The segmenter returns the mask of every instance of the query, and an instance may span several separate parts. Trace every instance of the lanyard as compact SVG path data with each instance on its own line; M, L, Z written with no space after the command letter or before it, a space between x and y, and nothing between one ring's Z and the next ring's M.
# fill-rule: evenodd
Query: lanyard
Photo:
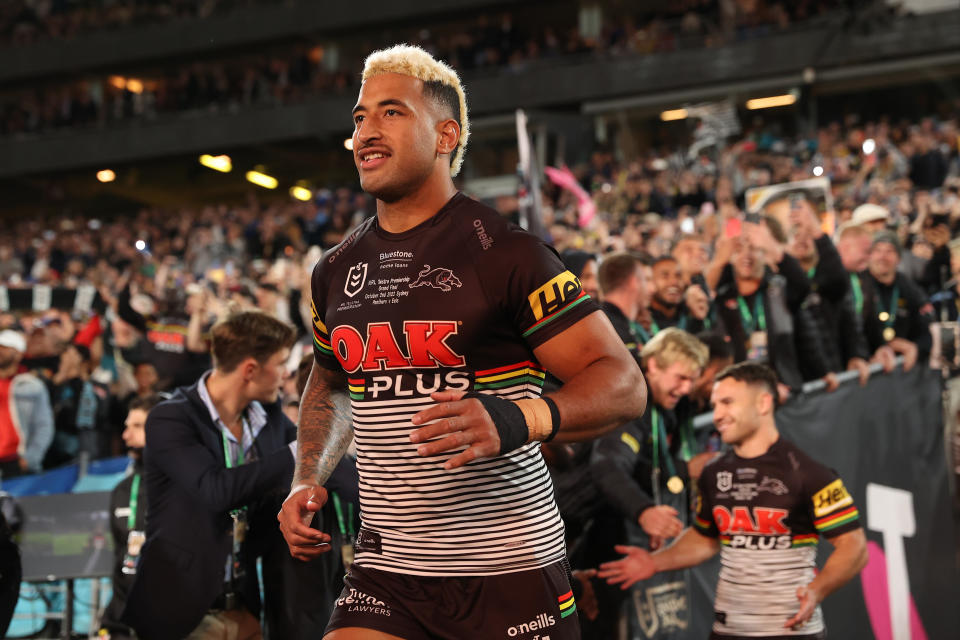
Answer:
M648 342L652 339L652 335L638 322L631 322L631 326L634 332L640 337L644 344ZM656 327L655 321L653 323L652 328Z
M854 299L855 309L858 316L862 315L863 307L863 294L859 275L855 273L850 273L849 275Z
M353 502L347 502L348 518L345 524L341 501L337 493L333 492L332 496L335 510L341 535L353 540L355 536L353 506Z
M667 447L666 439L660 414L656 408L652 408L652 431L653 469L659 473L659 458L662 450L663 455L667 468L668 477L676 476L676 469L672 458Z
M895 322L897 309L899 300L899 289L898 285L894 285L891 295L887 317L883 322L885 327L889 328L893 326Z
M748 308L745 300L742 296L738 296L738 305L746 334L751 334L758 330L761 331L766 331L765 312L761 297L758 291L754 300L754 312L756 317L756 321Z
M244 457L242 439L242 434L237 455L235 459L231 461L229 441L225 432L226 431L221 430L226 467L229 469L235 466L241 466L244 462Z
M141 477L139 473L134 473L131 489L131 493L129 501L128 528L131 531L135 529L137 506L138 508L138 496Z

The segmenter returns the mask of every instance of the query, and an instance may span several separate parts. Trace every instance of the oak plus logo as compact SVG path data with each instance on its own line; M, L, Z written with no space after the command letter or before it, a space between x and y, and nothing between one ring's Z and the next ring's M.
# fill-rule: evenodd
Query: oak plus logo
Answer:
M373 371L415 368L461 367L465 365L465 358L453 350L446 341L458 333L458 324L453 321L404 321L401 339L395 335L391 324L387 322L369 323L366 328L366 337L350 325L340 325L331 332L330 339L332 350L346 373L352 373L358 370Z
M344 292L347 296L352 297L356 296L362 289L366 281L368 266L367 262L361 262L349 268L344 287Z
M449 268L437 267L431 268L430 265L424 265L424 269L420 271L416 280L408 285L410 289L422 286L426 286L439 289L445 292L451 291L453 287L461 288L462 284Z

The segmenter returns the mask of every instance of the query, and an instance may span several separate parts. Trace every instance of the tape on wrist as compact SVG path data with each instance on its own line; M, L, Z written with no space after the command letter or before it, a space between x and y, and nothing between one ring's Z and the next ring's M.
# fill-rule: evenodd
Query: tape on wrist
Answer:
M479 400L491 418L500 438L500 456L533 441L550 441L559 430L560 418L556 404L550 398L528 399L513 401L490 395L471 392L464 398L475 398Z

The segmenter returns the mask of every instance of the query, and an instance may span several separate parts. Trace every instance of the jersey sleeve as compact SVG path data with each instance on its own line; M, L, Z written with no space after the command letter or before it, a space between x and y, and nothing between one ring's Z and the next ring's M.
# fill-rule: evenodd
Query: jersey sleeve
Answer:
M311 280L311 303L313 350L316 363L326 369L336 371L342 370L340 365L333 353L330 341L329 332L324 321L324 316L326 309L326 299L328 288L328 280L324 276L324 265L328 263L325 259L321 259L314 269Z
M860 528L859 513L851 495L836 472L817 463L812 463L805 484L809 489L809 509L814 526L817 532L828 539Z
M701 534L708 537L715 538L719 537L719 531L713 517L711 496L709 488L710 482L716 477L709 464L703 471L697 482L697 494L695 503L693 524L696 531Z
M520 230L511 231L508 260L506 311L518 331L532 348L536 348L599 308L589 295L584 292L577 276L566 269L555 250L537 238Z

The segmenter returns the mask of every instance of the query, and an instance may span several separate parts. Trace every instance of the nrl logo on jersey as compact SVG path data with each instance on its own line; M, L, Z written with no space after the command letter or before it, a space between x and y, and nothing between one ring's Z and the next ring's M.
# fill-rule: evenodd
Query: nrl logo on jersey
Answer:
M732 486L732 473L728 471L721 471L717 473L717 489L722 492L730 490Z
M348 297L353 297L361 291L365 283L368 269L368 263L362 262L351 267L348 271L344 288L344 292Z

